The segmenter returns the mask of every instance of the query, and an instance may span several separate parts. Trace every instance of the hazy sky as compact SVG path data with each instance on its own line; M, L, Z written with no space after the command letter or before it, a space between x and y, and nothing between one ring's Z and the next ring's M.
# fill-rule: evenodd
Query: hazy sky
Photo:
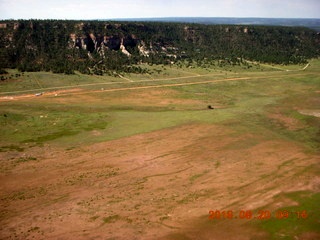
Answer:
M170 17L265 17L288 18L320 18L320 0L132 0L37 0L0 0L0 19L76 19L99 19L122 18Z

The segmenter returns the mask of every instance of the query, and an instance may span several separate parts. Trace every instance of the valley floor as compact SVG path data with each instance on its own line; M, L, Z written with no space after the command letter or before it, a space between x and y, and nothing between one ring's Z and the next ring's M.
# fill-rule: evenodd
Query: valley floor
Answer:
M24 92L8 93L13 91L10 86L1 86L0 113L1 132L0 145L0 239L238 239L320 239L319 205L320 196L319 141L320 83L319 60L313 60L307 69L268 71L207 72L200 69L163 69L163 76L150 76L142 81L136 76L124 76L134 81L100 79L96 85L83 81L68 86L54 90L53 82L49 83L39 75L37 79L43 88L51 88L38 97L33 94L40 91L27 86ZM225 211L230 213L213 216L211 211ZM38 76L30 74L23 79L27 81ZM207 109L209 104L215 109Z

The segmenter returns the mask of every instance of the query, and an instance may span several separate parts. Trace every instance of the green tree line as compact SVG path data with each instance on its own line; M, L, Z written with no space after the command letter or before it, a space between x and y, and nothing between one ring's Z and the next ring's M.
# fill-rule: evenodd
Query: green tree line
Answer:
M315 31L307 28L297 27L214 25L149 22L117 22L95 21L45 20L9 20L0 22L2 26L0 30L0 69L9 68L17 68L21 71L51 71L55 73L62 73L71 74L78 70L83 73L106 74L113 74L117 72L139 72L143 71L138 64L142 62L153 64L165 64L175 61L182 60L197 61L224 60L236 62L240 59L263 62L284 64L297 63L304 63L311 58L320 57L320 35ZM121 42L125 47L126 51L130 53L130 57L126 55L120 49ZM143 45L148 54L142 54L139 48ZM71 34L76 40L72 39Z

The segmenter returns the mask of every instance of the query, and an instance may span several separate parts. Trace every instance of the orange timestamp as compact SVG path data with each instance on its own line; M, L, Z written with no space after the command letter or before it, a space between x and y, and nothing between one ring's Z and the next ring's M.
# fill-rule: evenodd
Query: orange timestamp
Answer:
M210 210L209 213L209 219L211 220L218 219L245 219L249 220L251 219L266 220L271 218L282 219L287 219L291 217L294 217L300 219L304 219L308 218L308 214L306 210L298 211L277 210L273 215L270 210L259 210L255 212L254 212L250 210L242 210L238 211L228 210L224 211L216 210Z

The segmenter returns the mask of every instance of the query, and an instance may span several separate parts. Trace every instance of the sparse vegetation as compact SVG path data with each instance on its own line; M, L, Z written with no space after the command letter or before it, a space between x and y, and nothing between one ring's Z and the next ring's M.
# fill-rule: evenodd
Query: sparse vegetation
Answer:
M36 161L38 159L35 157L27 156L29 157L21 157L15 162L19 163L32 161Z
M103 222L106 223L112 223L120 219L120 216L118 215L113 215L103 218Z
M215 168L218 169L220 167L221 163L218 159L215 164Z

